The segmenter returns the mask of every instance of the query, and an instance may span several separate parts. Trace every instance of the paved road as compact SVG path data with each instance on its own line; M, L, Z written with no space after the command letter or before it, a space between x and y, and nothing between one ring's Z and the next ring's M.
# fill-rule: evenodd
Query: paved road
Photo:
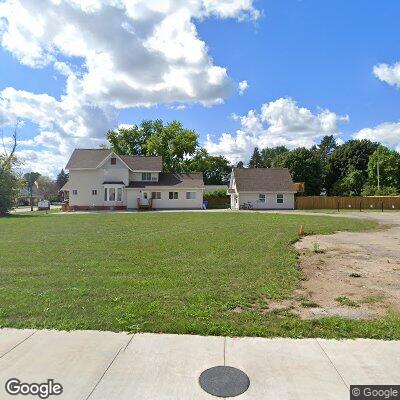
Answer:
M88 331L65 332L5 329L0 332L0 399L29 399L38 397L8 395L5 391L5 382L11 378L17 378L24 382L43 382L50 378L62 384L64 391L62 395L49 398L54 399L83 400L210 400L216 398L203 392L198 383L198 377L203 370L218 365L230 365L241 369L247 373L251 381L248 391L235 399L242 400L294 400L349 399L349 384L400 384L400 341L354 340L286 339L238 338L208 337L181 335L151 334L128 335L123 333Z

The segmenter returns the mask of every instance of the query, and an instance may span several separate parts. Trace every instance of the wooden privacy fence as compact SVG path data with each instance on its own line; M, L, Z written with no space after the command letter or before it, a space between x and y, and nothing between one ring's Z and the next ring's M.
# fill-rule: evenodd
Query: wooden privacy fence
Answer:
M220 208L221 206L225 206L229 207L230 205L230 196L225 196L221 197L216 197L206 198L203 200L208 201L208 204L209 208L214 208L212 207Z
M300 196L296 197L295 206L296 209L304 210L309 209L353 209L357 210L364 209L387 209L400 210L400 196L373 196L369 197L355 196L350 197L332 196Z

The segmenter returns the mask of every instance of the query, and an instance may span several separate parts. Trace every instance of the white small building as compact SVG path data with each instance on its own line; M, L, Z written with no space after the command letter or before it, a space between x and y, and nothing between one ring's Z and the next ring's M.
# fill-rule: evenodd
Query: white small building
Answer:
M296 190L289 171L287 168L235 168L232 170L228 193L231 198L231 209L237 210L242 209L294 209L295 205L294 197Z
M203 197L204 185L202 173L167 173L162 171L162 157L133 156L119 155L108 149L75 149L66 167L69 172L69 180L61 190L66 193L69 200L69 206L75 210L85 210L89 209L100 210L120 210L144 208L159 209L201 209L203 204Z

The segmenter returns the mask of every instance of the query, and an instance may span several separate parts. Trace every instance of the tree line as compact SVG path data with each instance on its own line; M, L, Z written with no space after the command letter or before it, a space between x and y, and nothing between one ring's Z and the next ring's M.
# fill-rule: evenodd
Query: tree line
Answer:
M162 156L163 162L163 170L166 172L202 172L205 184L224 184L228 182L232 166L224 156L214 156L209 154L206 149L199 146L199 135L193 130L187 129L178 121L173 121L165 125L161 119L156 120L144 120L139 124L108 131L107 138L113 151L120 155L129 155Z
M305 182L305 195L395 195L400 193L400 153L370 140L351 140L339 145L333 135L323 137L319 144L309 148L301 147L290 150L284 146L260 149L255 147L249 162L246 166L252 168L270 168L283 167L288 168L295 182ZM195 131L185 128L178 120L165 124L161 120L143 120L139 125L122 126L118 129L108 131L106 136L109 144L103 147L108 147L120 155L162 156L164 172L202 172L205 184L224 184L228 183L232 166L225 157L210 155L207 150L199 145L199 136ZM52 200L57 199L60 188L68 181L68 175L63 169L58 175L56 181L35 172L30 172L21 177L16 172L19 163L15 155L17 139L15 130L13 137L14 143L10 152L4 151L0 156L0 214L4 214L13 207L23 187L31 194L36 186L40 196ZM245 167L244 162L239 162L236 167Z
M343 196L374 195L396 195L400 193L400 153L380 144L366 139L359 140L353 139L338 145L333 135L323 137L320 143L310 148L301 147L290 150L283 146L261 149L255 148L248 164L252 168L260 168L283 167L288 168L295 182L305 182L305 194L310 195L322 195L320 194ZM236 166L244 167L243 161Z

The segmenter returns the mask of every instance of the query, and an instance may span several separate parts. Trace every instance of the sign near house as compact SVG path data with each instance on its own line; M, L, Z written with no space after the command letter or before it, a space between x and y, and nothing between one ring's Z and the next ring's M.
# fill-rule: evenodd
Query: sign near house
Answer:
M39 211L44 210L50 210L50 201L46 200L42 200L38 202L38 209Z

